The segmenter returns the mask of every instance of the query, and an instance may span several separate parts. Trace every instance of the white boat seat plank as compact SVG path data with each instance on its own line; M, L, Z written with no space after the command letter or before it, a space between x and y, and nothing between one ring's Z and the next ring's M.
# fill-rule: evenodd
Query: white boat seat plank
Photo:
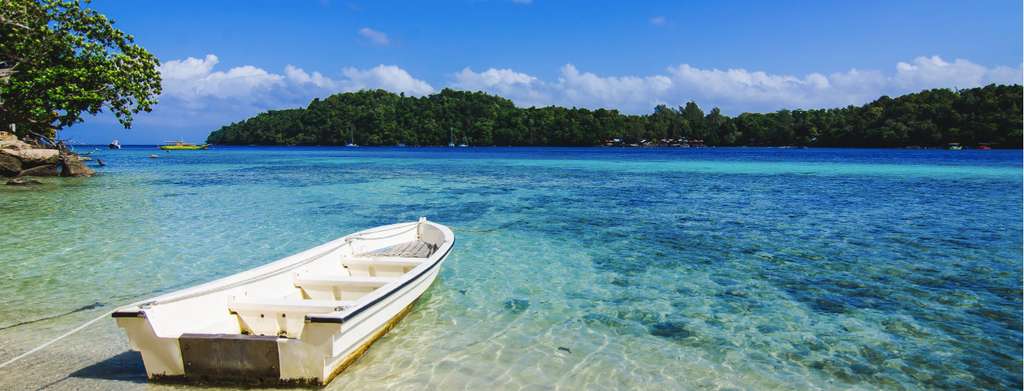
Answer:
M353 306L355 301L319 300L287 299L252 298L246 297L236 297L233 301L229 303L229 309L234 312L258 312L262 311L269 312L294 313L326 313L340 311L347 307Z
M358 257L378 257L382 256L403 257L426 258L430 256L436 249L436 247L428 243L419 240L415 240L375 250L367 253L357 254Z
M342 263L351 266L385 266L408 267L414 267L419 265L426 261L426 258L402 257L357 257L355 258L342 259Z
M332 286L370 288L375 288L383 286L398 279L397 277L352 276L336 274L308 274L295 276L295 285L299 287Z

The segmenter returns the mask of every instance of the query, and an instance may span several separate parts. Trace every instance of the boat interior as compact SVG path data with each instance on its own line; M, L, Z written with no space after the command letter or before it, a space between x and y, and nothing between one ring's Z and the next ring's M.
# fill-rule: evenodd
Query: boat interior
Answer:
M313 264L309 267L292 274L293 285L283 292L279 291L269 295L262 291L246 291L229 299L228 310L238 318L240 333L255 335L275 335L285 337L294 337L290 331L300 329L297 325L288 326L292 322L304 322L305 315L338 312L354 306L359 299L385 287L392 289L389 284L399 281L409 271L427 261L436 247L419 240L399 244L371 252L341 258L339 262L325 262Z

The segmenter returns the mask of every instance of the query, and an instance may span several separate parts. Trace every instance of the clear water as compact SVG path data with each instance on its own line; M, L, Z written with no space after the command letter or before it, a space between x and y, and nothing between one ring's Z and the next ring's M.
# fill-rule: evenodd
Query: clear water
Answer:
M520 149L224 148L210 151L165 153L146 148L96 152L108 164L101 177L50 182L38 189L0 188L0 359L6 360L118 305L244 270L360 229L425 216L453 227L459 240L438 281L404 321L328 387L332 389L552 389L952 389L1020 389L1022 385L1022 152L782 149L629 150L615 149ZM106 320L0 372L0 389L126 389L183 387L147 385L140 361L112 320Z

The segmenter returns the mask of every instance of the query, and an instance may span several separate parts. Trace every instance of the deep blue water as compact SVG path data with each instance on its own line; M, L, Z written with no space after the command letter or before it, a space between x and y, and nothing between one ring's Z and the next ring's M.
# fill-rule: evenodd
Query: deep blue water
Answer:
M407 319L330 387L501 387L790 389L794 388L1015 389L1022 388L1022 151L720 148L692 149L219 147L208 151L171 153L132 147L94 153L108 164L97 178L49 184L38 190L0 190L0 212L9 223L0 228L0 288L2 321L58 314L96 301L109 305L234 273L360 229L424 216L453 227L459 242L440 279ZM140 384L101 374L115 371L137 382L137 366L110 358L124 349L123 335L107 324L97 338L117 342L114 348L93 346L79 339L62 348L83 358L65 369L90 368L101 375L65 380L91 386L134 388ZM44 330L0 329L0 355L11 356L95 313L87 312L46 322ZM41 358L18 377L11 384L31 384L39 374L61 371ZM57 245L35 239L58 237Z

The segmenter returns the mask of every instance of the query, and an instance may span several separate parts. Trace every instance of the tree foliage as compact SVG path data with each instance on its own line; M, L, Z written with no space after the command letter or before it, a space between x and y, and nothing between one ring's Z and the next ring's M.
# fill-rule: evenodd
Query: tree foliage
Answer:
M15 123L20 130L31 130L46 134L81 121L83 113L97 114L106 106L126 129L131 126L134 113L150 110L161 90L161 81L156 57L135 43L133 37L115 28L112 20L94 10L87 8L78 0L0 0L0 124Z
M480 92L469 92L446 89L437 94L421 97L408 97L378 90L344 93L313 100L307 108L265 112L249 119L225 126L211 133L207 141L214 144L259 145L341 145L347 143L351 135L359 145L447 145L450 140L478 145L557 146L595 146L610 138L622 138L628 143L672 138L700 139L709 145L868 147L939 146L954 142L970 145L984 143L1000 147L1020 148L1022 141L1022 86L990 85L985 87L962 90L934 89L892 98L885 96L862 106L811 110L782 110L772 113L744 113L731 118L715 108L706 114L692 101L679 108L658 105L650 115L624 115L615 110L550 107L516 108L510 100Z

